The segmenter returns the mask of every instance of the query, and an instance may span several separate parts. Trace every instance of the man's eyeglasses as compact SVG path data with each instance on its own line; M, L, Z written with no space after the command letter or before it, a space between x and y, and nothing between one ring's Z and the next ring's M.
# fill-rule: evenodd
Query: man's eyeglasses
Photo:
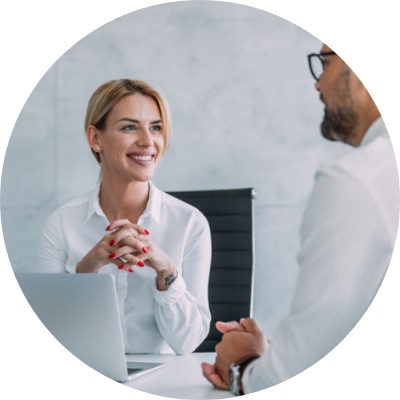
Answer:
M325 67L324 66L325 60L324 62L324 57L334 55L336 55L336 53L332 51L328 51L330 52L313 53L308 55L308 61L310 70L312 75L316 80L317 81L319 81L320 77L324 71Z

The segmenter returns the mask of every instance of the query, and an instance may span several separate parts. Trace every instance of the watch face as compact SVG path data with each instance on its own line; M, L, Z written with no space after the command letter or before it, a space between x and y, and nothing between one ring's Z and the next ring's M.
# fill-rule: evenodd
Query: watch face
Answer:
M239 395L239 383L238 385L240 374L239 370L240 366L233 364L231 364L228 373L229 388L231 392L235 395Z
M254 360L260 356L252 356L237 364L232 363L229 368L228 373L229 390L235 395L243 395L242 381L242 374L247 365Z

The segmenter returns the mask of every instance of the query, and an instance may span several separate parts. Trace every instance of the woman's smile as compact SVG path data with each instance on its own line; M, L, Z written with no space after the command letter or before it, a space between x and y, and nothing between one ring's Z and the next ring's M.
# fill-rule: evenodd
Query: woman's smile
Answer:
M136 163L140 165L146 166L151 165L153 164L155 156L155 153L141 152L133 152L128 154L128 157Z

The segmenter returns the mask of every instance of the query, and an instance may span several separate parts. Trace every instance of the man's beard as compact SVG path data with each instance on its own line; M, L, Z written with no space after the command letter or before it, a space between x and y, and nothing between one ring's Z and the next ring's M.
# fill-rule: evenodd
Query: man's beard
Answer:
M330 109L326 106L323 120L321 124L321 132L324 138L333 141L339 141L350 144L354 143L352 138L356 137L357 119L356 107L350 93L349 84L349 72L345 70L339 77L337 81L337 86L336 97L337 95L336 105Z

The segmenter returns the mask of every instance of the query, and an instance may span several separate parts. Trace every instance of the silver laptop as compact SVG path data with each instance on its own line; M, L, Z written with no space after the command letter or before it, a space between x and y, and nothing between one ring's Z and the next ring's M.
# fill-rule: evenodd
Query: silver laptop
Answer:
M110 274L62 274L30 273L16 273L17 280L30 305L42 322L61 344L79 359L100 373L116 381L124 382L159 368L165 364L159 363L126 362L123 339L118 310L114 279Z

